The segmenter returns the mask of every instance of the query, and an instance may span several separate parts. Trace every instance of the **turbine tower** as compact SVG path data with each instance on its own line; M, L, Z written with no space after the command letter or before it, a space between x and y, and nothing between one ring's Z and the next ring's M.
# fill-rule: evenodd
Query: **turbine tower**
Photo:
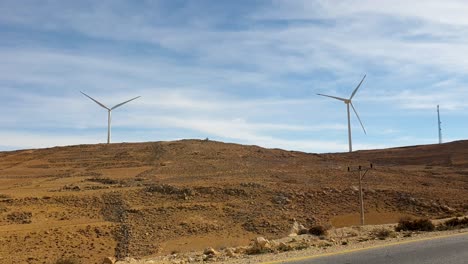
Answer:
M439 105L437 105L438 122L438 132L439 140L439 144L442 144L442 134L441 123L440 116Z
M140 96L133 98L124 102L120 103L116 105L111 108L106 107L106 106L88 95L83 92L80 91L81 93L96 103L100 106L104 108L108 111L108 127L107 140L107 144L110 144L111 138L111 111L123 105L140 97Z
M366 76L365 74L361 81L355 89L351 95L349 99L332 96L328 95L320 94L317 95L328 97L342 101L346 104L347 108L348 129L349 153L350 152L352 152L352 141L351 132L350 111L350 106L351 106L358 119L365 134L367 134L362 122L352 102L353 97L354 97L364 80Z

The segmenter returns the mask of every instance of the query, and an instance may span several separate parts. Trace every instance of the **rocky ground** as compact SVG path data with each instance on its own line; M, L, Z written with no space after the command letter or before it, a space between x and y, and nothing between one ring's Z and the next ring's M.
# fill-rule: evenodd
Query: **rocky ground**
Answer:
M367 248L436 237L468 233L468 218L464 218L465 224L458 228L440 228L447 219L432 220L436 227L436 231L396 231L397 224L371 225L336 228L329 230L323 230L317 226L309 229L296 222L292 226L289 236L282 238L269 240L263 237L258 237L252 240L249 245L245 246L223 248L218 250L209 247L202 251L194 252L174 253L169 255L149 258L137 259L129 257L119 261L114 258L107 258L108 263L123 264L176 264L199 263L228 263L233 264L274 262L279 263L284 260L323 255L335 252L341 252Z
M311 154L201 140L183 140L172 142L163 142L87 145L0 153L0 263L53 263L62 258L73 258L85 263L101 263L103 258L111 256L119 259L158 256L201 250L212 247L216 250L247 245L252 239L261 236L270 240L286 236L295 220L306 226L320 225L338 228L358 224L357 175L347 171L348 166L366 165L372 161L376 167L365 178L364 183L367 224L392 223L406 215L436 218L465 214L468 210L468 141L462 141L439 145L357 152L349 154Z

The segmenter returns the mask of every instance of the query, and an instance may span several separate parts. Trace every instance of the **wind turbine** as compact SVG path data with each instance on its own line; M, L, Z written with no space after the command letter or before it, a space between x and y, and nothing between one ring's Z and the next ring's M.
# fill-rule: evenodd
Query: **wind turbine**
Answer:
M355 89L351 95L349 99L332 96L328 95L320 94L317 95L328 97L342 101L346 104L347 108L348 128L348 134L349 148L349 152L352 152L352 140L351 133L350 112L350 104L352 108L358 119L365 134L367 134L365 129L359 116L352 102L353 97L354 97L364 80L366 76L365 74L361 81Z
M111 111L123 105L140 97L141 96L139 96L118 104L114 106L111 108L106 107L106 106L88 95L83 92L80 91L81 93L96 103L100 106L104 108L108 111L108 127L107 144L110 144L111 138Z

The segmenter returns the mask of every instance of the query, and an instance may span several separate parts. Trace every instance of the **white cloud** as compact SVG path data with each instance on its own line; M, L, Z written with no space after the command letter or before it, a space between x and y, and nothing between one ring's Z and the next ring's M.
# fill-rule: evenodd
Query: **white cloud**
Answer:
M468 108L465 102L464 94L468 93L468 89L455 85L443 88L437 84L432 87L428 87L424 89L414 90L407 89L395 92L374 92L373 96L366 95L359 98L362 101L376 103L385 103L391 105L392 108L397 108L413 110L434 110L437 105L440 105L444 110L451 111L460 111Z
M91 144L102 143L102 136L94 135L82 136L84 135L56 135L48 133L40 133L22 132L16 131L12 132L4 131L0 131L0 138L4 139L0 145L8 149L11 148L23 149L28 148L42 148L58 146L63 146L85 144Z
M415 1L393 0L382 0L378 1L368 0L357 0L352 2L344 0L322 1L324 0L274 0L271 8L267 7L262 13L253 16L260 19L315 19L319 18L328 19L339 19L369 15L387 15L399 17L418 18L427 21L433 21L439 23L443 23L461 25L468 25L468 19L466 15L468 8L465 1L461 0L448 0L443 2L436 0Z
M416 2L394 1L301 1L287 0L260 7L252 5L248 14L243 12L239 28L224 28L225 13L200 14L197 5L190 4L169 15L157 1L143 7L129 2L101 2L90 5L49 3L40 6L9 1L0 4L0 23L27 30L17 39L4 38L11 44L0 47L0 88L7 97L0 104L2 125L12 129L80 129L101 128L105 126L106 113L78 93L82 90L110 105L138 95L143 97L115 114L115 128L170 129L186 130L244 143L322 151L347 150L347 145L333 139L337 134L346 136L344 113L329 102L315 96L316 92L339 95L347 95L363 73L370 73L356 100L364 124L371 124L380 115L391 116L393 110L402 115L415 111L433 109L438 103L446 110L456 113L466 110L464 98L467 92L464 77L468 64L462 55L467 53L468 7L463 1L424 1ZM69 34L78 40L76 46L66 42L52 44L44 40L49 34ZM407 128L393 127L386 130L374 128L383 141L396 143L387 138L400 136ZM306 133L319 140L304 140ZM42 37L37 39L26 31L32 31ZM378 111L370 108L379 103ZM121 46L133 47L130 51Z

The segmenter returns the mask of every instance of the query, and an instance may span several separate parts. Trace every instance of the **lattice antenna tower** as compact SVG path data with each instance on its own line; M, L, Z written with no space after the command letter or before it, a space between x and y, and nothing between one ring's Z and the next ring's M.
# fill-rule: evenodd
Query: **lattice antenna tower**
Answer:
M439 144L442 144L442 132L441 123L440 114L439 105L437 105L437 109L438 121L438 130Z

